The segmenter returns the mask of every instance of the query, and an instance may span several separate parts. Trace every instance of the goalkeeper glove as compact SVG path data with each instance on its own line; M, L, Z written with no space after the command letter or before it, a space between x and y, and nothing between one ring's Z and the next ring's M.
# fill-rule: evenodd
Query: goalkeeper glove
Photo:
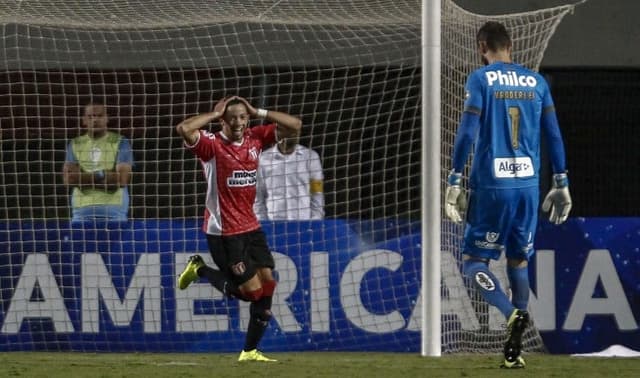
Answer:
M542 205L542 210L547 213L550 209L550 214L549 218L550 222L557 225L563 223L567 218L572 206L572 202L568 186L569 185L567 173L553 174L553 185L546 196Z
M448 178L448 183L445 194L445 214L452 222L459 224L463 221L462 213L466 208L467 204L465 196L464 196L460 185L461 181L461 174L454 171L451 171Z

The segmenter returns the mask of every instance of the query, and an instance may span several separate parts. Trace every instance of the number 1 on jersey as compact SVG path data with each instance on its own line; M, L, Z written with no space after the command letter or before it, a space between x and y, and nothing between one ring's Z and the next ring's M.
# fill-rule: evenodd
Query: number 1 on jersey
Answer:
M508 112L511 119L511 141L513 149L519 149L519 131L520 115L520 111L518 107L509 107Z

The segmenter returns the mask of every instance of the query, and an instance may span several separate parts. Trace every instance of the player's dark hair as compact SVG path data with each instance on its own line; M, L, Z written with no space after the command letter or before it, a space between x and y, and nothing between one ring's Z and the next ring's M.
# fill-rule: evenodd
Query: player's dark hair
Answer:
M494 21L489 21L481 26L477 33L476 38L477 43L485 42L488 49L495 52L496 51L511 47L511 38L505 26L501 23Z
M240 104L244 104L241 100L236 98L228 101L225 108L225 113L230 106Z

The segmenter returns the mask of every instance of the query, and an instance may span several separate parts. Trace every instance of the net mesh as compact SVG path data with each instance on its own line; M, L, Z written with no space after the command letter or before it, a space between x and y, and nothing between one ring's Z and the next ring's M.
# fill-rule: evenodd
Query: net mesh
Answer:
M240 94L258 107L281 110L304 119L301 143L316 150L323 160L326 222L319 224L266 225L277 259L280 297L275 298L274 313L277 324L264 341L282 349L419 350L419 246L421 117L420 1L363 1L123 1L46 0L0 2L0 81L0 110L2 150L0 194L4 222L0 231L1 312L3 350L237 350L243 339L248 311L245 305L224 302L205 282L185 292L175 289L175 278L190 253L208 251L199 230L206 188L198 162L183 146L173 127L186 117L209 110L218 99L228 94ZM131 139L135 163L131 185L130 223L70 225L69 189L63 184L61 174L67 141L83 132L79 119L88 101L106 102L110 129ZM443 222L443 345L445 351L500 351L504 332L502 322L465 289L458 269L460 228ZM442 14L442 90L443 184L459 116L466 74L479 64L475 52L474 32L487 17L471 14L444 0ZM514 35L516 61L537 69L547 43L560 20L573 7L564 7L493 18L505 22ZM534 331L527 337L528 349L541 349L540 337ZM398 254L409 242L398 269ZM334 257L343 246L351 252Z

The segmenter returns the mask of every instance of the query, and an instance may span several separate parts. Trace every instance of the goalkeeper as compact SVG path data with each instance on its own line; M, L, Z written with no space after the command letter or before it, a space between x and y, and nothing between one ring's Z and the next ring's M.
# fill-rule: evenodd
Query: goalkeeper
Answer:
M445 198L445 214L454 223L462 223L466 202L461 186L462 174L471 146L475 143L469 181L470 195L463 246L463 272L490 305L497 307L507 319L507 339L504 346L504 361L501 366L507 368L522 368L526 364L521 355L521 338L529 322L528 304L529 296L528 261L534 252L533 243L536 230L539 199L540 143L542 133L547 140L553 173L553 184L542 205L543 211L550 211L550 222L561 225L567 218L572 205L569 191L563 142L548 85L541 75L511 61L512 42L506 28L498 22L488 21L478 30L476 41L484 66L469 74L466 84L464 110L456 136L452 159L453 169L449 175ZM504 250L507 260L507 274L512 293L510 300L489 268L490 259L498 260Z

